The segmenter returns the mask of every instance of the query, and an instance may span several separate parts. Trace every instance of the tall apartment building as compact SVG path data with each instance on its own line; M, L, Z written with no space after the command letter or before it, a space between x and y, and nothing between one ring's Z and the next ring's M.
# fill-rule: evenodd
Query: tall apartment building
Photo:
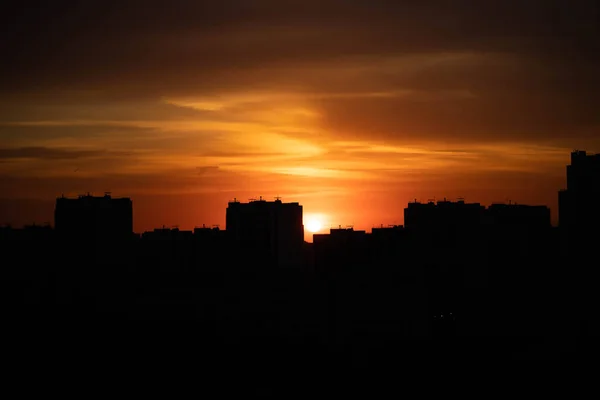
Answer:
M294 266L301 263L304 241L303 208L299 203L283 203L278 197L274 202L261 199L252 199L247 203L242 203L236 200L229 202L226 212L226 234L228 239L238 250L243 252L239 257L251 260L258 260L265 264L273 266Z
M567 189L559 191L559 226L573 234L577 232L584 233L587 229L587 232L597 231L600 224L600 154L588 154L584 151L577 151L571 152L571 164L566 166L567 184Z
M118 240L131 238L133 233L133 210L131 198L113 198L108 192L103 196L81 195L77 198L69 198L63 197L57 198L54 216L56 233L63 237L85 240Z

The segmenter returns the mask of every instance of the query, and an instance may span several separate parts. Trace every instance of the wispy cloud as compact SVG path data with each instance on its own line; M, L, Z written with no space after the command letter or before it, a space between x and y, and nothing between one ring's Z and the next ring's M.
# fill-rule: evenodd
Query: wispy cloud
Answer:
M83 150L59 148L37 147L21 147L19 148L0 148L0 159L37 159L60 160L69 160L86 158L98 156L109 153L105 150Z

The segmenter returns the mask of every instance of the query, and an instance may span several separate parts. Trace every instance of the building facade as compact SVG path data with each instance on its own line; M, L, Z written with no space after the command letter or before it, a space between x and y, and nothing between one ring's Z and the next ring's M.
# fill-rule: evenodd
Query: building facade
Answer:
M248 260L256 260L272 266L293 266L301 264L304 241L303 208L299 203L284 203L279 199L268 201L261 199L252 199L247 203L242 203L236 200L229 202L226 212L226 232L228 241L234 245L237 250L242 252L239 256Z
M584 151L578 151L571 152L571 164L566 166L567 188L559 192L559 226L563 229L567 230L573 234L577 232L582 232L587 229L589 232L597 230L600 223L600 154L588 154Z
M116 240L133 238L133 208L131 198L113 198L108 192L103 196L81 195L77 198L69 198L63 197L57 198L54 215L55 229L59 236L84 240Z

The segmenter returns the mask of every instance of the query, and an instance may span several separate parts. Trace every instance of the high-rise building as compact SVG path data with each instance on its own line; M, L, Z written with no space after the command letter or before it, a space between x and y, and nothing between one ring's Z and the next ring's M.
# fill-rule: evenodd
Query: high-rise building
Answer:
M436 202L430 201L428 203L412 202L404 209L404 225L408 230L430 231L442 231L447 232L467 230L478 227L481 223L485 207L478 203L465 203L462 199L455 202L445 200Z
M62 237L67 237L84 240L118 240L131 238L133 233L133 212L131 198L112 198L109 192L103 196L82 195L77 198L71 198L61 197L56 199L55 214L55 231Z
M226 214L226 233L228 240L242 252L241 257L250 260L257 260L264 264L268 264L272 266L294 266L301 263L304 241L303 208L299 203L283 203L278 197L274 202L261 199L252 199L247 203L242 203L236 200L229 202Z
M365 231L361 230L355 230L351 227L330 228L330 234L315 234L313 237L313 244L315 260L315 268L320 272L335 272L346 269L358 267L367 268L368 260L367 235Z
M504 230L508 229L515 233L526 233L532 230L548 230L551 226L551 213L549 207L541 205L504 204L496 203L489 206L485 211L486 223L491 227L495 229Z
M579 151L577 150L571 153L571 164L566 167L567 183L567 189L559 191L559 226L563 229L571 234L588 232L586 234L597 231L600 226L600 154L587 154L586 151Z

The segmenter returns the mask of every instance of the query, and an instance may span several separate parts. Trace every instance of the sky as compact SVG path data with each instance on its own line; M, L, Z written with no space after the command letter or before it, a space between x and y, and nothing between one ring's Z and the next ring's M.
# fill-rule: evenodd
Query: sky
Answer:
M573 149L600 151L600 4L591 0L465 1L323 0L119 1L10 1L3 3L0 75L0 223L23 224L52 222L55 197L88 193L133 198L135 230L139 232L166 225L189 229L203 224L224 226L227 201L280 196L284 202L301 202L306 219L317 219L325 230L340 225L369 230L374 226L403 223L403 209L409 201L463 197L467 202L547 204L557 220L557 191L565 186L565 166Z

